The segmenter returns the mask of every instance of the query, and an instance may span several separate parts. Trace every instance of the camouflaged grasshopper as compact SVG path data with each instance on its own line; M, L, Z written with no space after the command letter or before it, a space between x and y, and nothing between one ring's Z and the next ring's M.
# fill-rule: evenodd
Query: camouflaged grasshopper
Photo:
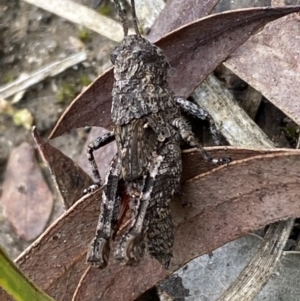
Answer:
M135 265L139 263L146 247L149 254L167 268L171 259L174 240L174 231L169 204L174 194L180 192L180 180L182 169L180 141L183 140L200 151L205 160L219 165L230 163L230 158L212 158L203 148L192 132L189 125L182 115L182 109L202 119L209 119L213 125L213 121L209 114L196 105L188 101L175 97L168 84L168 76L169 64L161 49L152 44L141 36L137 24L134 0L131 1L133 24L136 35L128 35L128 27L125 15L121 8L118 0L114 0L119 15L122 21L124 33L124 40L111 52L111 60L114 65L114 84L112 92L112 104L111 115L114 126L113 131L98 138L88 146L88 158L93 168L94 184L85 191L90 192L101 186L101 180L93 155L93 151L116 139L118 151L113 158L105 179L100 214L95 236L90 245L87 255L87 261L96 267L103 268L107 265L110 251L110 242L117 232L123 232L114 256L124 264ZM124 226L124 216L127 220Z

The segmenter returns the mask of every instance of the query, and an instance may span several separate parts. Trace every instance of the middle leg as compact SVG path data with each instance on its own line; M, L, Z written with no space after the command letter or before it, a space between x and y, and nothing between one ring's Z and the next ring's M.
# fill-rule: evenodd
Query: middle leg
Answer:
M231 158L227 157L219 158L213 158L203 147L195 136L187 122L183 117L180 117L173 120L172 125L176 127L179 130L181 138L189 144L190 146L195 147L198 149L204 159L208 162L212 162L213 164L220 165L227 164L231 162Z
M113 132L109 132L95 139L95 140L88 144L87 149L87 154L88 160L91 166L93 175L94 184L84 190L84 194L90 193L90 192L94 191L101 186L101 179L100 175L93 153L95 151L115 140L115 136Z
M202 120L207 120L209 123L210 130L215 144L220 146L220 138L214 121L211 115L205 110L199 106L192 102L181 98L175 98L176 103L179 105L182 110Z

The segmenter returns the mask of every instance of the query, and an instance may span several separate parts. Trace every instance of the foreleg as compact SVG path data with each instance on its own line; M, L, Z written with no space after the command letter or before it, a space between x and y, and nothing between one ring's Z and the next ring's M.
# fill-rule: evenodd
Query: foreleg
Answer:
M176 127L178 129L183 140L187 142L190 146L195 147L199 150L202 156L205 160L205 161L215 163L213 164L220 165L227 164L231 162L231 158L226 157L220 158L215 158L211 157L209 153L205 151L205 150L198 140L194 135L190 127L184 118L180 117L182 118L176 118L172 123L172 125Z
M113 132L109 132L105 134L95 139L95 140L88 144L87 149L87 157L92 169L94 184L84 190L84 194L91 192L95 190L101 186L101 179L100 175L93 153L95 151L115 140L115 136Z
M216 145L220 145L220 141L218 131L217 131L215 123L211 115L205 110L199 106L187 100L180 98L176 98L175 100L176 102L180 107L182 109L188 113L202 120L206 120L209 122L211 134Z
M99 218L95 236L91 243L87 253L87 262L91 263L91 264L100 268L106 267L108 261L110 250L109 242L114 230L113 227L116 223L115 219L117 215L116 216L115 208L119 208L119 204L116 204L116 201L120 201L118 194L117 196L118 188L119 177L121 173L121 161L117 153L112 160L110 167L105 180L105 185L104 190L102 195L102 199Z

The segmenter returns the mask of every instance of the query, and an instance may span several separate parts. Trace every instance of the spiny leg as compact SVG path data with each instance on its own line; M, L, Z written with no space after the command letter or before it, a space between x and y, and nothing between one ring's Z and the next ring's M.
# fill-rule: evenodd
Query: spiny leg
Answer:
M121 173L121 161L117 153L114 157L111 162L109 170L106 176L104 190L102 196L102 200L100 208L100 213L98 223L96 230L96 234L94 238L90 244L87 254L87 262L91 263L92 265L97 267L102 268L106 267L108 260L110 250L109 241L112 236L113 232L113 227L116 223L114 220L116 216L115 207L116 209L116 201L118 201L118 195L117 197L119 177Z
M84 190L84 194L90 193L91 192L95 190L101 186L101 179L99 171L96 162L94 158L93 152L115 140L115 136L113 132L109 132L105 134L95 139L95 140L88 144L87 149L87 154L88 160L91 166L93 175L94 184Z
M198 149L204 159L208 162L212 162L213 164L220 165L227 164L231 162L231 158L226 157L220 158L215 158L211 157L209 153L205 151L203 147L198 140L194 135L190 127L184 118L180 117L182 118L176 118L172 123L172 125L176 127L178 129L183 140L187 142L190 146L195 147Z
M205 110L199 106L187 100L180 98L176 98L175 100L176 102L180 107L182 109L188 113L202 120L206 120L209 122L210 128L211 133L215 144L220 146L220 141L218 132L216 128L215 123L211 115Z
M135 265L139 263L143 255L144 247L144 238L146 230L144 227L144 222L151 196L155 181L159 171L159 168L163 160L163 156L158 155L150 167L150 172L145 176L145 180L142 192L139 199L137 203L137 207L135 211L135 216L131 227L127 233L123 235L120 242L115 255L115 258L125 264L130 265Z

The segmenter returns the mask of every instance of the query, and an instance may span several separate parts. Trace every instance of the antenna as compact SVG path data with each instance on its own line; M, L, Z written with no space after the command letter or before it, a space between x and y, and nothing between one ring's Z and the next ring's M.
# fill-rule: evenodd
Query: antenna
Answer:
M133 23L134 28L137 36L139 37L141 36L139 31L138 26L137 24L138 20L136 15L135 4L134 0L131 0L132 13Z
M128 25L126 17L124 11L123 11L119 2L119 0L114 0L115 6L122 23L123 26L124 36L127 36L128 32ZM133 0L131 0L132 13L133 25L137 36L140 37L141 35L138 28L138 20L136 14L135 5L135 1Z
M124 36L127 36L128 32L128 24L126 18L126 17L123 10L122 9L118 0L114 0L114 1L116 8L118 14L121 20L123 28L124 34ZM134 2L133 0L131 1Z

